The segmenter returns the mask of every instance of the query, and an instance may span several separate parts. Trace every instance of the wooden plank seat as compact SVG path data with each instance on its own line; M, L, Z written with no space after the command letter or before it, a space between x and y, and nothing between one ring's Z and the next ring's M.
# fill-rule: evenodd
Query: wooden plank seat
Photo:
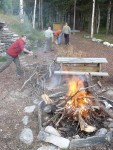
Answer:
M71 30L71 33L76 33L80 32L80 30Z
M102 72L101 69L101 65L107 63L108 63L106 59L107 58L85 58L69 57L57 57L57 61L56 59L57 63L59 63L61 67L62 68L58 71L54 71L54 74L61 75L88 75L90 74L92 76L106 76L110 75L106 72Z

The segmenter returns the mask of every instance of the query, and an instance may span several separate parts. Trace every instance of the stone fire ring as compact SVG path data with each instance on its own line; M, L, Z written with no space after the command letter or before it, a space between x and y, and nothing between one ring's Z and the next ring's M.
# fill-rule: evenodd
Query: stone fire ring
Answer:
M42 101L41 101L38 106L38 115L39 131L40 129L38 136L38 140L50 143L56 145L54 146L58 146L58 147L67 149L67 148L71 150L71 149L78 148L86 147L91 146L96 146L96 145L109 143L111 142L112 144L113 140L113 131L106 132L108 133L100 136L93 136L85 138L76 139L72 139L70 140L63 137L60 137L51 133L46 132L42 127L42 113L43 113L41 108L40 108ZM61 147L59 143L65 143L66 143L66 147L65 144L63 148L62 146L64 145L61 144Z

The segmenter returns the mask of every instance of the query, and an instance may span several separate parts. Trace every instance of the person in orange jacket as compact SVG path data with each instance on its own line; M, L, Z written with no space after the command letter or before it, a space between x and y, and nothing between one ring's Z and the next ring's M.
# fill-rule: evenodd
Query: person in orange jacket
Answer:
M62 30L60 29L54 32L54 37L55 35L56 39L55 43L57 44L61 44L62 38Z

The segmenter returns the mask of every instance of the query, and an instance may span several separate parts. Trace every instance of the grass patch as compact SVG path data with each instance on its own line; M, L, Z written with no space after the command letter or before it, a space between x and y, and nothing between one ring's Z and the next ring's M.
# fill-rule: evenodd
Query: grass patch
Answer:
M0 62L5 62L7 60L6 56L0 56Z
M110 35L102 34L95 34L94 37L98 39L102 39L104 41L111 43L113 43L112 37Z

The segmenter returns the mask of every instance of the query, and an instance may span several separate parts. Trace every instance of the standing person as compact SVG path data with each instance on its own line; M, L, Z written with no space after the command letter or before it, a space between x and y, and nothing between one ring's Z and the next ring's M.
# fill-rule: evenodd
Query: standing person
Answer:
M44 52L46 52L50 50L51 52L52 48L53 36L53 30L52 32L51 27L47 27L49 28L45 31L45 48Z
M64 27L63 25L63 30L65 42L66 45L70 44L69 43L69 35L71 31L71 30L67 23L65 23Z
M19 59L18 55L23 51L29 54L32 54L33 52L26 49L24 47L26 40L26 35L21 36L19 39L18 39L6 50L6 54L7 60L5 63L0 66L0 73L6 69L12 62L14 62L16 66L16 70L17 76L21 76L22 74L23 73L21 68Z
M56 31L55 30L54 34L56 38L56 44L61 44L62 40L62 34L63 34L61 29L60 29Z

